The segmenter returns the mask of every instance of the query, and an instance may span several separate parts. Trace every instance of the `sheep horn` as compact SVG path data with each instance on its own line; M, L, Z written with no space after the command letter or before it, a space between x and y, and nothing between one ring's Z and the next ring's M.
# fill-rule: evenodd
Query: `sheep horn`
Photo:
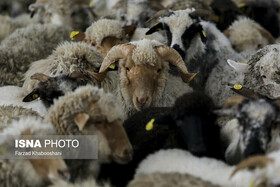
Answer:
M159 18L160 17L169 15L173 13L174 12L170 12L168 9L165 9L161 10L157 12L144 23L148 23L155 19Z
M96 73L92 71L87 70L87 73L93 77L95 79L100 82L101 82L105 79L107 71L102 72L100 73Z
M167 46L158 46L157 48L156 46L156 51L158 54L162 59L167 61L178 68L179 69L181 73L181 77L184 82L189 83L192 79L196 77L198 73L188 73L188 71L184 62L182 58L178 52L172 48L171 48Z
M44 82L48 81L50 77L42 73L37 73L33 74L30 78L36 80L41 81L39 82Z
M110 65L114 63L120 59L126 58L128 55L132 50L135 46L130 44L122 44L112 47L104 59L102 63L101 68L100 67L99 73L101 73L106 71Z
M253 156L246 159L241 162L237 165L235 169L232 173L230 177L231 178L240 170L241 170L251 167L258 167L263 168L267 166L269 164L273 162L274 162L274 160L266 156L259 155L257 156Z
M266 30L262 28L257 29L259 30L259 31L263 36L264 37L268 40L269 44L274 44L275 42L275 40L273 36Z

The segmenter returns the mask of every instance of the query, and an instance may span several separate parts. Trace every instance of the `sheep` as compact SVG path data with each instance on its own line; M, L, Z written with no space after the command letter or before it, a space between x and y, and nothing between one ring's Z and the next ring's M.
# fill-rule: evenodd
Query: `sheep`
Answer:
M116 90L117 80L117 75L115 71L110 71L102 84L89 74L88 71L98 72L99 68L100 68L103 57L100 53L90 46L90 45L83 42L64 42L56 47L52 54L46 59L41 60L33 62L28 70L25 74L25 79L23 87L31 93L36 87L36 83L39 81L35 79L31 79L31 76L36 73L42 73L48 76L52 76L65 75L70 76L74 72L79 72L81 77L84 77L88 83L104 88L106 92L112 92Z
M198 158L190 154L189 152L177 149L170 149L168 150L161 150L155 153L148 156L139 166L136 172L135 179L142 174L147 175L160 172L169 174L175 172L183 174L188 174L194 177L197 177L205 181L211 182L212 184L226 187L228 186L230 187L235 186L237 187L253 185L258 186L258 184L263 184L260 186L270 186L279 185L279 151L271 153L265 156L257 156L246 159L237 166L229 166L222 162L214 159L208 158ZM247 168L258 167L254 171L250 170L246 170L242 171L242 170Z
M122 27L122 26L121 22L116 20L112 20L104 18L92 23L92 25L86 29L85 33L81 32L80 32L74 36L73 35L73 39L86 42L93 46L98 50L105 56L111 48L115 45L128 42L129 38L131 37L134 32L136 28L135 26L128 26ZM125 36L128 35L128 38Z
M143 39L139 41L131 42L127 44L121 44L113 47L104 59L98 74L93 73L101 82L104 75L109 67L110 66L118 61L118 81L117 94L124 107L126 114L131 115L136 110L140 110L152 106L158 107L171 106L177 97L187 92L191 92L192 89L182 82L189 83L197 74L195 73L188 73L187 69L181 57L175 50L164 45L154 40ZM180 70L182 80L179 80L178 78L168 74L169 66L168 62Z
M229 39L234 49L238 52L245 52L243 51L255 52L260 49L269 44L274 44L275 40L271 34L257 23L254 21L248 18L244 17L240 17L238 20L234 21L230 27L226 30L225 29L224 33Z
M22 117L29 116L33 116L38 117L39 115L38 113L30 109L22 108L23 107L8 105L10 106L0 106L0 120L1 128L0 126L1 130L5 124L7 124L11 123L12 120L18 120Z
M243 14L259 23L259 24L272 34L272 36L276 38L278 37L280 32L279 27L279 20L278 16L279 2L278 2L274 0L258 0L254 1L250 1L239 4L239 8Z
M64 96L54 101L54 104L50 108L45 118L45 121L53 124L57 134L62 135L88 135L95 134L98 138L98 160L79 161L77 160L67 160L67 164L69 165L72 178L71 180L75 181L78 179L85 179L89 177L96 176L98 173L99 163L103 163L110 162L112 160L120 164L124 164L132 159L133 150L122 125L123 118L124 118L122 109L119 103L112 94L106 93L102 90L88 85L89 86L84 86L77 89L72 93L68 93Z
M165 173L157 172L159 173L145 174L141 174L137 175L137 177L131 181L130 182L127 187L140 187L153 186L162 187L166 186L179 187L183 187L181 186L188 187L206 187L204 186L211 187L218 187L218 185L213 185L212 183L204 181L196 177L186 174L182 174L175 172Z
M257 93L259 93L271 99L274 99L280 97L279 90L280 92L279 85L278 71L279 67L279 54L280 46L275 44L276 45L269 45L263 48L258 51L249 59L248 63L238 63L232 60L228 60L229 65L235 69L236 71L241 72L244 76L244 81L243 86L253 90Z
M33 61L43 58L47 57L51 52L54 47L60 42L68 39L68 29L64 27L60 27L51 25L40 25L35 24L29 26L25 28L18 29L12 34L7 38L1 42L0 49L0 53L1 59L0 63L2 68L1 69L0 86L7 85L13 85L22 86L23 73L28 69L29 64Z
M53 103L54 99L56 99L61 96L65 95L65 93L71 92L73 91L80 86L86 85L88 81L84 79L75 77L76 76L80 76L78 72L74 72L69 76L63 75L59 75L54 77L50 77L41 73L37 73L31 76L31 78L40 81L37 85L37 87L30 93L23 98L23 102L30 102L40 98L46 108L49 108Z
M88 6L87 1L79 0L37 0L37 1L29 6L29 10L32 12L31 15L32 16L37 12L39 13L38 17L41 18L42 22L45 23L49 23L61 26L67 26L73 28L73 29L82 30L86 29L90 24L96 17L96 16L92 11L90 7Z
M132 179L135 169L140 162L142 160L149 154L161 149L172 148L179 148L186 149L197 156L207 156L219 159L224 159L222 147L219 136L219 128L215 124L216 115L210 112L214 109L213 104L208 97L201 93L194 92L185 94L177 99L173 107L164 107L148 108L138 112L130 117L124 122L124 126L134 149L134 156L132 161L125 165L110 164L108 165L102 165L99 177L99 179L103 179L110 178L112 184L116 186L125 186L128 181ZM121 172L124 176L121 178L115 176L115 172ZM147 126L153 124L152 130Z
M253 155L260 154L268 153L279 149L279 108L278 104L272 102L267 99L263 98L259 98L258 94L256 94L252 91L245 88L240 89L242 90L237 90L237 92L243 93L251 98L250 100L246 99L241 100L236 102L236 104L229 108L225 109L217 110L216 113L220 115L224 115L233 116L234 119L231 120L225 125L223 133L227 135L231 133L233 137L229 138L230 143L226 151L226 159L229 164L235 164L243 159Z
M0 42L7 37L17 29L20 28L25 27L30 24L33 24L38 23L38 19L30 19L29 16L30 15L24 14L15 18L7 17L9 16L4 16L0 15L0 20L1 24L0 28Z
M108 183L107 183L100 185L93 179L88 179L90 180L86 180L73 183L75 184L63 181L60 181L56 182L53 184L47 187L110 187L112 186Z
M22 108L29 109L37 113L41 116L43 116L45 115L47 111L46 108L42 102L43 101L35 101L28 103L23 102L24 97L29 94L28 93L25 89L21 88L23 87L11 86L3 86L5 87L0 87L0 104L1 108L5 106L21 107Z
M158 11L164 9L164 7L158 2L154 0L139 0L141 1L135 0L121 0L113 7L113 11L112 11L115 16L117 20L121 21L126 25L134 24L140 27L145 27L149 26L146 22L150 17Z
M15 187L24 186L44 186L52 182L56 182L58 180L69 180L70 175L69 174L67 166L62 158L55 159L8 159L2 160L0 165L1 169L0 180L1 185L6 187L11 186ZM17 120L12 121L8 126L1 130L0 135L1 135L0 144L4 145L7 143L11 142L12 138L20 138L21 135L25 135L28 131L32 135L42 135L51 134L55 132L51 124L43 122L40 118L34 117L25 117L17 121Z
M184 60L187 67L190 71L199 72L198 76L194 81L190 83L190 86L197 90L203 91L209 95L213 100L215 105L220 106L224 101L224 100L234 94L227 86L228 83L234 81L241 84L243 79L242 74L237 72L232 71L229 65L225 63L228 58L240 59L239 60L244 62L244 58L233 50L229 41L212 23L202 21L192 18L191 14L196 12L192 9L187 9L185 10L172 11L170 16L166 16L159 18L159 23L150 29L146 34L150 34L160 29L166 30L168 45L178 51Z

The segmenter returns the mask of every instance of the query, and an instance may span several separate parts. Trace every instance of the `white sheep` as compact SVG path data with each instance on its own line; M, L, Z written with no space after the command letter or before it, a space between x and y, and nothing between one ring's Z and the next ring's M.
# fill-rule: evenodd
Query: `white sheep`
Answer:
M227 63L225 63L228 58L238 59L241 61L245 60L244 57L238 54L233 50L229 41L217 28L214 24L196 19L191 15L195 13L195 9L184 9L186 10L171 11L170 14L159 18L159 23L152 27L146 34L151 34L159 30L165 30L166 32L168 43L171 47L177 50L183 58L188 69L193 72L199 72L197 78L189 84L196 90L204 90L213 100L216 105L221 105L225 99L233 95L233 93L226 85L233 80L237 83L243 80L242 78L242 74L233 71Z
M238 52L243 52L245 51L254 52L260 49L269 44L271 44L275 43L275 40L271 34L261 26L257 23L249 18L244 17L240 17L238 20L234 21L230 27L226 30L223 32L229 39L234 49Z
M110 71L102 84L94 78L89 75L87 71L98 72L100 67L103 60L103 56L96 50L88 44L83 42L65 42L60 44L47 59L36 61L32 63L29 69L25 74L25 80L23 86L26 89L30 92L36 88L36 83L39 81L35 79L31 79L31 76L36 73L42 73L48 76L70 75L74 72L78 72L90 83L96 86L100 86L107 92L112 92L116 90L117 82L117 75L115 71Z
M208 158L199 158L192 155L188 152L183 150L175 149L170 149L168 150L161 150L155 153L150 155L141 163L136 171L135 178L142 174L150 174L159 172L164 173L168 173L177 172L183 174L188 174L193 176L220 186L227 187L233 187L231 186L240 187L252 185L252 182L256 186L260 183L265 186L277 185L280 183L279 179L279 175L280 163L279 156L280 152L273 152L266 156L257 156L246 159L237 166L229 166L222 162L214 159ZM248 168L251 167L258 167L254 171L246 170L242 171L240 170Z
M172 106L178 96L193 90L185 83L189 82L197 75L188 72L183 60L175 50L160 43L154 40L143 39L143 40L115 46L111 49L105 58L100 69L99 74L91 73L102 80L109 66L113 65L117 65L119 69L118 72L118 83L117 94L119 99L121 100L127 114L131 115L135 110L139 110L151 106ZM182 80L169 74L169 65L172 65L178 68L181 73Z
M62 158L58 158L56 159L37 159L33 160L27 159L9 159L1 160L0 168L1 170L0 178L0 182L2 186L43 186L47 183L57 182L59 180L69 180L70 177L67 166ZM0 131L1 138L0 139L0 145L4 145L7 143L11 142L12 138L18 138L22 135L25 135L26 132L30 132L31 135L45 135L54 133L54 129L52 125L48 123L44 123L41 119L34 117L23 117L22 119L13 121L6 127Z
M98 138L98 160L69 160L68 162L73 180L76 180L77 178L86 179L93 176L97 176L99 169L99 164L114 161L121 164L124 164L132 159L132 148L122 125L122 122L124 118L121 106L117 99L111 93L106 93L102 90L88 85L89 86L84 86L77 89L72 93L68 93L54 102L54 105L51 106L45 118L45 121L51 123L55 128L58 135L96 135Z
M46 25L32 24L25 28L18 29L11 35L1 42L0 49L0 54L1 58L0 62L1 68L0 85L13 85L22 86L23 73L27 70L31 62L47 57L52 51L58 43L68 39L68 34L69 30L65 27L60 27L52 25Z

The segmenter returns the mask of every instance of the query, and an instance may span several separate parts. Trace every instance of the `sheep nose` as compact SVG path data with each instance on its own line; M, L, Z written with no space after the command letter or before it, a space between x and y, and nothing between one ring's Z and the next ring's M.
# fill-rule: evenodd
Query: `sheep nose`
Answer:
M123 151L123 155L125 159L129 161L132 160L133 156L133 150L131 149L126 149Z
M65 180L68 181L70 180L70 174L68 170L66 170L58 169L57 171L60 177Z
M137 97L137 102L142 106L144 106L148 100L148 97L140 97L142 98Z

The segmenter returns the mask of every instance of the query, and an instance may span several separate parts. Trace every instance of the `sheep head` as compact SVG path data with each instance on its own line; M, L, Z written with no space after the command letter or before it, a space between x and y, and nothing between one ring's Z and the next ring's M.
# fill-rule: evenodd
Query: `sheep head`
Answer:
M87 29L85 33L81 32L79 32L75 35L74 35L72 39L74 40L83 41L90 44L98 50L105 56L112 47L116 45L124 43L131 38L136 28L136 26L135 25L121 26L121 23L115 20L103 19L101 19L94 23L89 27Z
M277 102L275 103L264 98L259 94L247 88L243 88L235 91L238 93L250 98L250 100L246 99L243 97L231 98L227 101L225 106L231 107L216 111L217 114L223 116L232 116L237 118L239 127L240 134L239 143L239 148L241 152L241 158L247 158L248 156L265 153L269 148L269 144L273 138L273 134L272 131L276 130L277 126L280 121L279 110L279 106Z
M120 164L124 164L128 162L132 159L133 152L132 148L122 124L122 122L119 118L112 121L108 121L104 115L100 114L101 112L99 107L97 103L91 102L89 105L89 112L80 112L74 115L74 120L76 125L81 133L86 134L96 134L96 130L101 133L101 139L99 136L99 141L107 142L110 150L109 153L114 161ZM107 160L103 158L109 155L102 155L103 159ZM105 154L101 152L100 154Z
M141 40L143 41L129 44L124 44L113 47L109 52L102 63L99 74L91 73L96 77L103 77L108 68L113 64L117 63L120 70L120 86L122 94L131 101L133 102L134 107L138 110L149 107L156 98L162 94L165 84L169 67L168 61L172 65L176 66L181 72L182 80L187 83L191 81L197 74L188 73L187 69L181 57L174 49L160 44L159 46L152 46L150 40Z

